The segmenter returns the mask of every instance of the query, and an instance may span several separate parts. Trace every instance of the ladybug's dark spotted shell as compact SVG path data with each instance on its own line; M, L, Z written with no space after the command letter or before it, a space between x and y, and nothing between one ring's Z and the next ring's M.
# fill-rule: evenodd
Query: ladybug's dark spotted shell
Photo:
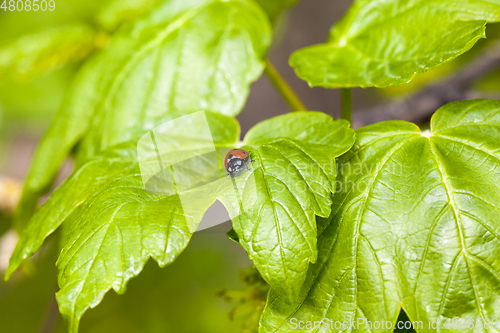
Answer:
M225 160L225 167L227 172L232 176L236 176L245 168L249 169L247 165L249 161L249 153L242 149L231 149L227 154Z

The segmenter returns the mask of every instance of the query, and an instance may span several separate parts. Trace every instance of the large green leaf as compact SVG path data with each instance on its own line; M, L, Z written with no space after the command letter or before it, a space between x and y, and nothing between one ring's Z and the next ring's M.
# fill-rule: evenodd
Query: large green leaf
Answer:
M500 317L500 165L500 101L476 100L453 103L442 107L433 117L431 131L421 132L414 124L397 121L379 123L358 130L355 147L340 159L339 176L340 187L335 195L330 218L318 218L318 259L316 264L311 266L297 302L289 305L276 291L271 291L265 312L261 320L261 332L289 332L295 321L321 321L324 317L336 321L362 320L395 322L402 306L412 321L423 321L424 328L418 332L437 332L428 326L429 321L441 320L443 324L447 318L491 319ZM362 325L356 332L392 332L388 329L368 330ZM440 332L472 332L472 329L454 330L441 326ZM496 332L480 328L476 325L474 332ZM310 327L295 331L304 332L318 332ZM339 332L334 329L324 328L320 332Z
M331 117L319 112L296 112L265 121L252 128L245 138L246 147L255 159L253 177L250 181L254 182L255 192L242 198L244 208L237 217L229 210L240 243L246 250L266 281L281 294L290 299L296 297L305 278L309 262L315 262L317 257L315 215L326 217L330 214L331 194L335 188L336 173L335 158L348 150L354 142L354 134L346 120L332 121ZM223 197L222 202L227 205Z
M305 80L312 86L321 86L329 88L350 87L384 87L408 83L416 73L421 73L442 63L452 59L471 48L478 39L485 37L485 23L500 21L500 0L373 0L357 0L343 19L332 28L327 44L313 46L297 51L291 56L290 63L295 69L299 77Z
M79 74L55 120L37 149L26 183L17 221L25 221L35 205L36 197L49 187L62 161L76 144L83 139L78 152L80 164L93 155L118 143L136 140L146 131L172 118L203 109L233 116L241 110L247 97L250 85L262 72L264 59L270 40L270 29L268 19L258 6L243 0L168 0L148 16L123 29L113 39L109 47L88 62Z
M270 28L268 20L259 7L245 0L170 0L165 2L148 16L123 30L100 58L106 65L97 89L95 112L88 134L82 144L80 156L84 158L91 156L96 152L119 143L135 139L146 131L168 120L194 111L205 110L232 116L237 115L243 107L249 92L249 85L260 76L264 66L263 62L270 42Z

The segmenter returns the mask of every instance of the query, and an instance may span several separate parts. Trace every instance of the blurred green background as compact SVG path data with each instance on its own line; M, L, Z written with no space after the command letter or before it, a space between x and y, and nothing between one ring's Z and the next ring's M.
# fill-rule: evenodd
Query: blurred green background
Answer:
M110 35L123 24L152 8L158 0L56 0L56 10L43 12L0 12L0 276L5 271L9 255L15 244L15 235L9 231L11 213L19 194L22 180L27 170L33 149L57 110L71 79L86 58L105 46ZM129 283L127 292L122 297L111 291L98 307L89 311L82 319L81 332L109 332L136 333L176 332L189 333L220 332L242 332L253 332L256 321L255 312L261 309L265 285L248 270L238 273L238 269L252 265L242 248L228 239L224 233L231 228L229 222L214 228L196 233L186 251L171 266L161 269L152 260L147 264L143 272ZM58 237L56 233L22 271L17 273L8 283L0 281L0 332L15 333L48 332L66 332L66 324L59 318L53 297L57 287L55 262L58 254ZM310 109L325 112L338 118L340 111L340 91L318 88L310 89L306 83L297 78L288 64L288 56L297 49L326 40L331 25L342 16L353 0L316 0L301 2L295 7L285 11L275 22L275 39L269 57ZM498 41L500 34L500 25L488 26L488 40L482 40L469 52L455 60L417 77L408 85L380 90L374 89L355 89L353 104L355 112L402 98L464 66L489 45ZM238 118L242 128L242 136L252 126L260 121L289 111L287 105L266 78L262 77L254 84L246 107ZM500 90L500 70L497 69L473 86L480 92L497 95ZM71 165L61 171L59 183L71 172Z

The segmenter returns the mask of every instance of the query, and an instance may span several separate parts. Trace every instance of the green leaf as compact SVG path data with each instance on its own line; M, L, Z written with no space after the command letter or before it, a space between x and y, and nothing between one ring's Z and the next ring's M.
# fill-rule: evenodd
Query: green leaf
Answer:
M87 57L89 53L95 49L99 40L99 36L93 29L86 25L82 24L76 24L55 28L50 28L37 33L21 37L14 41L0 47L0 77L3 79L10 77L16 81L26 81L62 66L68 62L81 60Z
M256 5L242 0L223 1L213 0L173 0L165 2L147 17L120 31L105 50L87 62L74 83L51 127L37 149L18 210L18 221L27 220L36 204L38 195L48 189L63 159L78 143L76 171L51 197L24 229L11 261L6 277L10 275L24 259L36 252L45 238L73 214L77 216L70 228L58 264L60 271L58 300L61 312L70 320L71 332L76 332L81 315L90 306L96 306L110 287L122 293L128 279L138 274L148 257L153 257L162 265L170 263L184 248L204 212L216 198L207 194L187 218L183 213L177 195L165 196L160 199L144 190L135 145L144 133L167 121L206 108L215 142L234 146L239 134L238 123L224 114L235 116L241 109L247 97L250 85L262 72L264 59L270 40L269 20ZM137 230L145 228L142 241L138 236ZM182 130L196 133L197 127Z
M290 63L295 69L299 77L305 80L312 86L322 86L328 88L353 87L384 87L403 84L409 82L415 74L424 72L458 56L471 48L478 39L485 37L485 23L500 21L500 1L496 0L487 1L453 0L377 0L373 1L357 0L342 20L332 28L327 44L312 46L295 52L290 59Z
M247 252L266 281L281 294L290 299L296 298L304 280L309 262L315 262L317 256L315 215L327 217L330 213L331 195L335 188L336 170L335 158L346 152L354 142L354 132L349 127L349 123L343 120L333 121L331 117L319 112L295 112L262 122L250 130L245 139L246 148L254 159L251 186L255 187L255 191L242 198L244 209L237 210L240 215L236 216L230 207L228 210L240 243ZM219 198L226 206L230 206L224 198Z
M345 130L350 126L347 122L342 120L334 122L331 117L321 112L315 112L299 111L279 116L260 122L249 130L245 137L244 142L248 144L256 144L269 142L281 138L289 138L310 143L314 147L317 145L327 145L320 149L341 154L353 144L353 136L351 130Z
M346 320L396 321L402 307L412 321L422 321L425 325L439 318L443 323L448 317L490 319L500 317L500 293L498 287L500 280L500 167L500 102L492 100L473 100L449 104L438 110L432 119L432 130L421 133L415 125L399 121L386 122L368 126L357 131L357 141L353 149L339 159L339 185L329 218L318 218L318 260L309 270L299 298L295 303L289 304L272 289L261 321L261 332L289 332L291 320L320 321L324 318L342 322ZM456 330L442 328L439 332L452 332ZM298 332L313 332L313 329L303 329ZM338 332L333 329L324 329L323 332ZM381 328L378 332L393 332ZM484 328L474 332L487 332ZM466 329L460 332L473 332Z
M119 25L131 20L151 9L151 7L160 2L160 0L133 0L127 1L114 0L107 2L99 12L97 16L97 20L101 26L110 31L116 29Z
M37 196L49 188L61 163L75 145L81 141L78 153L78 166L95 154L119 143L138 140L143 133L169 120L191 112L203 109L233 116L241 110L249 92L249 85L259 77L263 69L263 62L270 40L270 29L268 19L257 6L242 0L223 1L215 0L171 0L165 2L148 16L134 23L115 36L108 47L96 57L87 62L73 85L52 125L37 149L26 181L26 185L17 218L19 227L24 225L36 205Z
M292 276L292 271L301 267L307 268L307 263L316 256L315 242L294 241L291 237L279 240L272 235L260 245L257 238L266 238L278 225L296 223L311 240L316 239L314 213L328 217L335 178L335 157L350 148L354 141L354 133L345 121L334 121L323 113L303 112L275 118L256 126L251 132L252 154L257 161L255 171L238 177L222 177L219 168L225 155L220 152L214 161L207 157L176 163L176 184L171 192L159 182L146 182L149 193L144 189L143 171L134 143L115 146L88 160L56 191L34 216L22 234L12 257L7 276L11 274L23 260L37 251L44 239L72 215L78 217L66 234L66 241L58 261L60 290L57 295L61 313L70 320L70 332L76 332L80 317L90 307L95 307L111 287L121 294L128 280L139 273L150 256L162 265L170 264L184 249L207 209L218 199L226 206L238 233L246 238L241 243L270 282L287 280L285 274L291 279L287 284L301 283L301 277ZM234 119L220 115L208 113L210 132L214 133L215 147L236 145L239 129ZM292 138L274 138L265 130L270 125L286 124L291 118L308 125L304 130L292 129L289 134ZM283 269L279 267L273 272L274 261L262 262L265 253L274 248L282 249L286 256ZM290 176L283 172L280 178L288 188L284 189L277 182L276 168L268 163L291 167ZM266 204L265 200L276 207L281 204L276 216L265 210L265 216L255 215ZM288 251L294 247L304 250L306 255L297 264ZM155 141L160 148L163 139L171 143L172 138L157 137ZM196 143L184 142L183 150L194 148ZM262 219L261 228L250 230L258 219ZM161 154L162 162L172 162L167 154ZM283 216L282 208L290 212L290 218ZM331 148L324 148L323 141L331 143ZM210 174L215 174L217 179L210 183ZM297 181L309 187L303 191ZM199 132L199 128L191 127L188 131ZM276 155L277 148L287 156ZM266 189L262 188L264 183L272 185ZM324 132L323 139L316 131ZM176 159L182 151L174 153ZM158 164L155 152L153 161ZM255 237L256 243L247 237ZM277 131L281 137L286 133Z
M178 196L159 197L145 192L139 174L138 177L117 180L88 199L77 222L69 232L69 236L58 260L60 292L56 293L60 311L70 321L70 332L76 332L80 318L87 309L100 303L105 293L112 287L118 294L125 293L125 285L128 280L139 273L150 256L162 267L174 261L187 245L192 235ZM207 207L200 207L199 212L189 211L200 221Z
M144 18L120 32L102 55L100 61L105 63L100 83L96 88L99 93L95 100L95 114L87 136L83 142L79 155L84 159L99 151L121 142L126 142L139 137L146 131L166 121L194 111L205 110L229 116L236 116L243 107L249 92L249 85L262 74L265 56L270 42L270 26L267 18L257 6L245 0L171 0L165 2Z

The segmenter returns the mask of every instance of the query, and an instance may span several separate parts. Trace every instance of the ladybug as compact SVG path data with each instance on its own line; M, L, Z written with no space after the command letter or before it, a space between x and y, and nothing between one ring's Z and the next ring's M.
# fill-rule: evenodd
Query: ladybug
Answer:
M250 161L250 157L249 152L242 149L231 149L227 154L225 158L225 166L226 170L230 176L234 177L239 175L245 168L250 171L251 170L248 166L249 162L254 162Z

